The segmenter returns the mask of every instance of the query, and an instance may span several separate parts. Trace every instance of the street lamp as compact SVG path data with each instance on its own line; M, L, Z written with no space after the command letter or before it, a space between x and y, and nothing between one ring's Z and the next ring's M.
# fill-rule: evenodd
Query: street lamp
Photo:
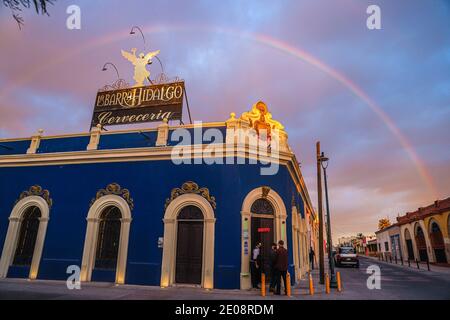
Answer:
M134 35L135 33L135 29L137 29L140 33L142 37L144 44L144 53L146 50L146 44L145 37L141 29L137 26L133 26L130 32L131 35Z
M320 158L321 165L323 169L324 173L325 195L326 199L327 221L327 234L328 250L328 254L330 270L330 287L336 288L337 284L335 272L335 267L334 258L332 254L332 250L333 246L332 244L331 229L330 217L329 202L328 196L327 179L327 175L326 170L328 166L328 162L329 158L325 157L322 151Z
M113 63L109 62L108 62L104 64L102 70L103 71L104 71L108 70L106 66L109 65L111 65L115 70L119 81L120 79L119 73L117 68Z
M130 35L132 35L136 34L135 30L138 30L142 37L144 44L144 55L146 51L146 42L145 37L140 27L136 26L133 26L130 32ZM164 68L162 63L158 56L153 57L156 58L158 61L160 65L162 71L161 72L163 75L164 73Z

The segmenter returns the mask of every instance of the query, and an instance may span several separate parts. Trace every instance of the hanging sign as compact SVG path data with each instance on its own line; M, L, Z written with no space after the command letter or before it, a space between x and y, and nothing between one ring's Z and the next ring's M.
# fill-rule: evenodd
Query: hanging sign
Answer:
M182 116L182 109L184 89L184 81L176 82L114 90L98 92L95 103L91 125L93 127L100 123L103 126L128 124L169 120L180 120Z

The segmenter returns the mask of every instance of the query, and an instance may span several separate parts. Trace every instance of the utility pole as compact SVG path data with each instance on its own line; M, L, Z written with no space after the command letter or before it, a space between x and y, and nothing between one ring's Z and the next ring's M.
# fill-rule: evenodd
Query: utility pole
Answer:
M320 284L324 284L324 277L325 279L324 270L324 241L323 234L324 230L323 223L322 200L322 183L321 172L322 170L321 163L320 140L316 144L316 149L317 171L317 177L318 199L318 208L319 230L319 258Z
M321 163L324 173L324 178L325 196L326 200L327 220L327 233L328 255L330 271L330 287L337 288L338 286L335 273L335 268L333 252L331 224L328 193L327 176L327 171L326 171L328 164L328 158L324 156L324 154L322 151L321 158Z

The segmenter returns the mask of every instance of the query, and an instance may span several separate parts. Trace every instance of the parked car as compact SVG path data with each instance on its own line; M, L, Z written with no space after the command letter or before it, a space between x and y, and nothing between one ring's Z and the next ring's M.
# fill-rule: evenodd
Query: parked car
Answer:
M335 261L335 265L339 267L344 266L353 266L357 268L359 268L359 260L354 248L352 247L338 247L337 252L334 256Z

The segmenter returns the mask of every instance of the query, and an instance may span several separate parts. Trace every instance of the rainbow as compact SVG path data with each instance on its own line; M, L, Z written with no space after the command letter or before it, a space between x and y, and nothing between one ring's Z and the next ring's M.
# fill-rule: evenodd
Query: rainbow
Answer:
M395 124L393 120L384 112L382 108L375 103L360 87L344 75L304 50L293 46L288 43L264 34L252 33L230 28L222 28L203 25L160 25L158 26L147 26L142 29L145 34L151 34L172 32L204 32L221 34L229 36L242 38L271 48L299 59L311 65L320 70L340 83L366 104L380 119L399 142L406 152L413 163L419 175L430 191L436 199L438 195L437 188L426 166L414 149L412 145L407 138ZM114 32L100 38L96 38L61 56L54 58L45 64L39 64L18 79L8 85L4 86L0 92L0 99L4 98L16 89L32 80L45 69L59 65L87 51L130 37L128 30L118 32Z

